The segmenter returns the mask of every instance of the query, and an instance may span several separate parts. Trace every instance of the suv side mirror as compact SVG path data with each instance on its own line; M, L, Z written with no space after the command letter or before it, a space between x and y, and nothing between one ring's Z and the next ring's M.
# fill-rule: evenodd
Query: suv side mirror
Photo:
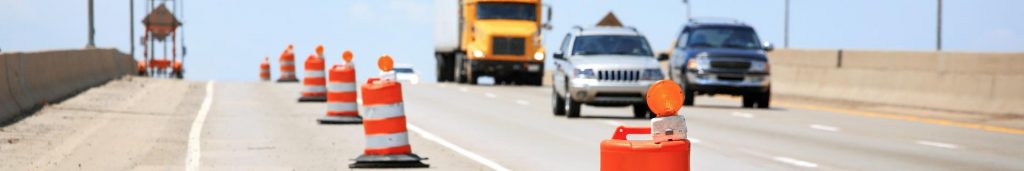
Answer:
M556 59L565 59L563 55L563 53L559 52L555 52L557 53L553 53L553 58Z
M765 41L764 43L763 41L763 49L766 51L773 51L774 49L774 45L769 42Z

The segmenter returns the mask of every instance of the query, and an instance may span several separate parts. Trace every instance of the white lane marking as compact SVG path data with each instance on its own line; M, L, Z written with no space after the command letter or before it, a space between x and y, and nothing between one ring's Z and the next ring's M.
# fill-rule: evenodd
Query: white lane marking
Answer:
M951 149L958 149L959 147L958 145L947 143L937 142L931 141L920 140L916 141L917 144L922 145L935 147Z
M468 92L468 88L462 87L461 88L460 86L459 91L464 92Z
M529 105L530 103L528 101L524 100L517 100L516 103L522 105Z
M188 140L186 164L186 171L195 171L199 170L201 155L200 138L202 131L202 127L208 114L210 107L212 103L214 90L214 81L209 81L206 86L206 94L199 110L191 126Z
M604 123L612 126L620 126L624 125L623 123L616 121L608 120L604 120Z
M432 141L448 148L468 158L486 166L494 170L499 171L508 171L509 169L504 167L497 163L484 157L460 147L433 134L428 132L425 130L411 124L407 124L408 129L414 132L425 139Z
M809 126L810 128L820 130L833 132L837 132L841 129L840 128L832 126L816 124L810 124Z
M797 166L809 168L813 168L818 167L818 164L806 161L791 158L787 157L775 156L777 157L773 157L773 160L780 162Z
M486 97L491 98L496 98L497 96L495 94L488 92L484 94Z
M732 116L744 118L751 119L749 118L754 118L754 115L749 113L739 112L734 112L733 111Z

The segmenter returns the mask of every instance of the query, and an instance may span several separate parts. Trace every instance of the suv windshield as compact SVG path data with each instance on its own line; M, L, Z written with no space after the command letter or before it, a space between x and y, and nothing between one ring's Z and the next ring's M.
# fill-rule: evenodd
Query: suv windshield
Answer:
M687 47L699 47L722 48L755 49L761 49L762 46L757 37L756 34L752 28L742 27L705 27L699 28L693 30L687 39Z
M535 7L533 4L521 3L479 3L477 6L477 19L502 19L525 20L536 20L536 14Z
M642 36L607 35L595 35L593 36L580 36L575 39L573 47L573 55L625 55L648 56L653 56L646 39Z

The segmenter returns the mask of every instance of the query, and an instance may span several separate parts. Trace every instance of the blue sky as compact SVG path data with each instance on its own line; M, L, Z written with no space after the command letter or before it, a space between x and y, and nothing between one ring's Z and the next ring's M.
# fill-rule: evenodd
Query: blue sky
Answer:
M276 58L289 42L295 44L298 63L306 58L317 44L325 44L328 64L340 63L340 53L346 48L354 51L360 79L376 74L375 58L384 53L392 54L397 62L414 64L425 80L434 80L433 37L433 2L425 0L352 0L342 1L210 0L185 2L185 32L188 49L186 78L197 80L257 80L258 66L264 56L271 57L273 66L277 67ZM791 0L790 48L828 48L932 51L935 45L935 0ZM4 51L31 51L82 48L87 42L87 1L45 0L0 0L0 48ZM1008 0L946 0L944 6L944 51L1024 52L1024 10L1014 9L1024 6L1024 1ZM574 25L590 26L610 11L614 11L625 24L638 27L658 50L666 49L685 21L686 7L678 0L623 1L619 0L551 0L545 2L554 8L553 22L554 29L545 33L545 42L549 51L553 51L563 35ZM754 26L762 38L781 47L783 39L783 0L692 0L692 15L736 18ZM96 1L96 44L101 47L113 47L127 53L129 48L127 1ZM144 14L145 0L136 2L136 21L130 23L139 24ZM142 25L136 25L136 36L142 35ZM141 47L137 46L137 55L141 57Z

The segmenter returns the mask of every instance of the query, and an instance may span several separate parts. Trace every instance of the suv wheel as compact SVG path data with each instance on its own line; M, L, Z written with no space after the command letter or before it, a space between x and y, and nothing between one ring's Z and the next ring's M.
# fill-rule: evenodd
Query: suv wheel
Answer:
M634 118L650 118L651 114L652 115L647 104L645 103L638 103L633 105L633 110Z
M756 101L759 99L758 94L752 94L754 93L750 94L743 95L742 100L742 107L747 108L753 108Z
M567 90L567 95L565 99L566 102L568 102L568 110L567 117L570 118L576 118L580 116L580 113L582 104L572 99L571 96Z
M553 111L554 115L558 116L565 115L566 113L566 106L565 99L558 95L557 91L553 88L552 91L552 101Z
M695 91L691 90L684 90L684 96L683 105L686 106L692 106L694 105L695 93L696 95Z
M766 109L769 108L770 104L770 102L771 92L769 91L759 95L759 98L758 98L756 103L758 108Z

